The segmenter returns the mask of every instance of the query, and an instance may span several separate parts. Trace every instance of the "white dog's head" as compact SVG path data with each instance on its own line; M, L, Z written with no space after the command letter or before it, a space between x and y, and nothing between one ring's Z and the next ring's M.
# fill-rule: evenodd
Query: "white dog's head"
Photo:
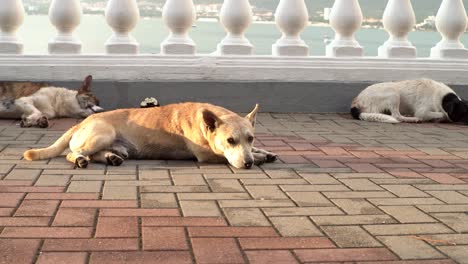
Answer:
M240 168L251 169L254 163L254 158L252 154L252 148L254 140L254 128L256 120L256 115L260 106L256 105L253 111L245 117L241 117L235 114L220 116L215 115L211 110L204 110L202 111L204 125L206 129L206 138L209 143L211 148L216 154L224 156L230 164L236 168Z

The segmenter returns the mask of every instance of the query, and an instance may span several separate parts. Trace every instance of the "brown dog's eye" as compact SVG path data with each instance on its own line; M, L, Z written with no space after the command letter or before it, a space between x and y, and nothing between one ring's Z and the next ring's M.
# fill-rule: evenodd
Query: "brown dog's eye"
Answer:
M247 139L249 143L253 142L254 138L253 136L249 136L248 139Z
M227 141L229 144L234 145L235 144L235 140L232 138L228 138Z

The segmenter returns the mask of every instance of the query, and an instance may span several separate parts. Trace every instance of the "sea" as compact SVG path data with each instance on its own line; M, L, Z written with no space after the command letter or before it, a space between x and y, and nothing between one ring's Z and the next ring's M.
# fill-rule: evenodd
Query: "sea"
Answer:
M24 44L24 50L26 54L46 54L48 42L56 33L56 29L50 22L48 16L28 15L18 33ZM103 15L84 15L75 33L81 40L83 44L82 51L88 54L95 54L104 53L104 44L112 32ZM140 53L155 54L160 53L160 43L168 36L168 31L161 18L142 18L131 33L140 44ZM197 45L197 52L201 54L208 54L214 52L218 43L223 39L226 34L221 24L216 21L197 21L190 31L190 35ZM246 32L246 36L255 47L255 55L271 55L272 45L282 35L274 23L253 23ZM306 27L301 35L304 41L309 45L311 56L321 56L325 55L326 40L334 37L333 29L326 25L312 25ZM361 28L356 34L356 38L364 48L365 56L376 56L378 47L388 39L388 34L384 29ZM409 34L409 39L417 48L419 57L428 57L433 46L441 40L440 33L433 31L414 31ZM468 32L462 36L462 42L468 46Z

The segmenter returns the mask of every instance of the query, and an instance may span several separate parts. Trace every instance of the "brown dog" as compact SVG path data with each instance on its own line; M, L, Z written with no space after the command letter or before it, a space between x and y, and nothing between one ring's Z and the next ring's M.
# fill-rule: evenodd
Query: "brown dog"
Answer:
M275 154L262 150L253 147L255 122L258 109L258 105L246 117L242 117L224 108L210 104L194 103L182 103L169 105L158 108L132 109L125 109L96 114L89 117L80 124L72 128L51 146L44 149L29 150L24 153L24 158L28 160L45 159L58 156L69 146L72 152L67 155L67 159L81 168L87 167L89 160L116 166L121 165L124 159L195 159L201 162L229 162L233 167L250 169L252 165L275 161L277 157Z

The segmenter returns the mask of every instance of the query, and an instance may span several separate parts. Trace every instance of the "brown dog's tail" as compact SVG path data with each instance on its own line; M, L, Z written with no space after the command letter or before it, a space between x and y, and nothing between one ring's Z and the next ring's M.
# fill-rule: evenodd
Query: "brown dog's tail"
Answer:
M26 151L23 155L25 159L30 161L46 159L58 156L64 151L68 148L69 143L73 135L79 126L77 125L72 127L53 144L47 148L37 149L33 149Z

